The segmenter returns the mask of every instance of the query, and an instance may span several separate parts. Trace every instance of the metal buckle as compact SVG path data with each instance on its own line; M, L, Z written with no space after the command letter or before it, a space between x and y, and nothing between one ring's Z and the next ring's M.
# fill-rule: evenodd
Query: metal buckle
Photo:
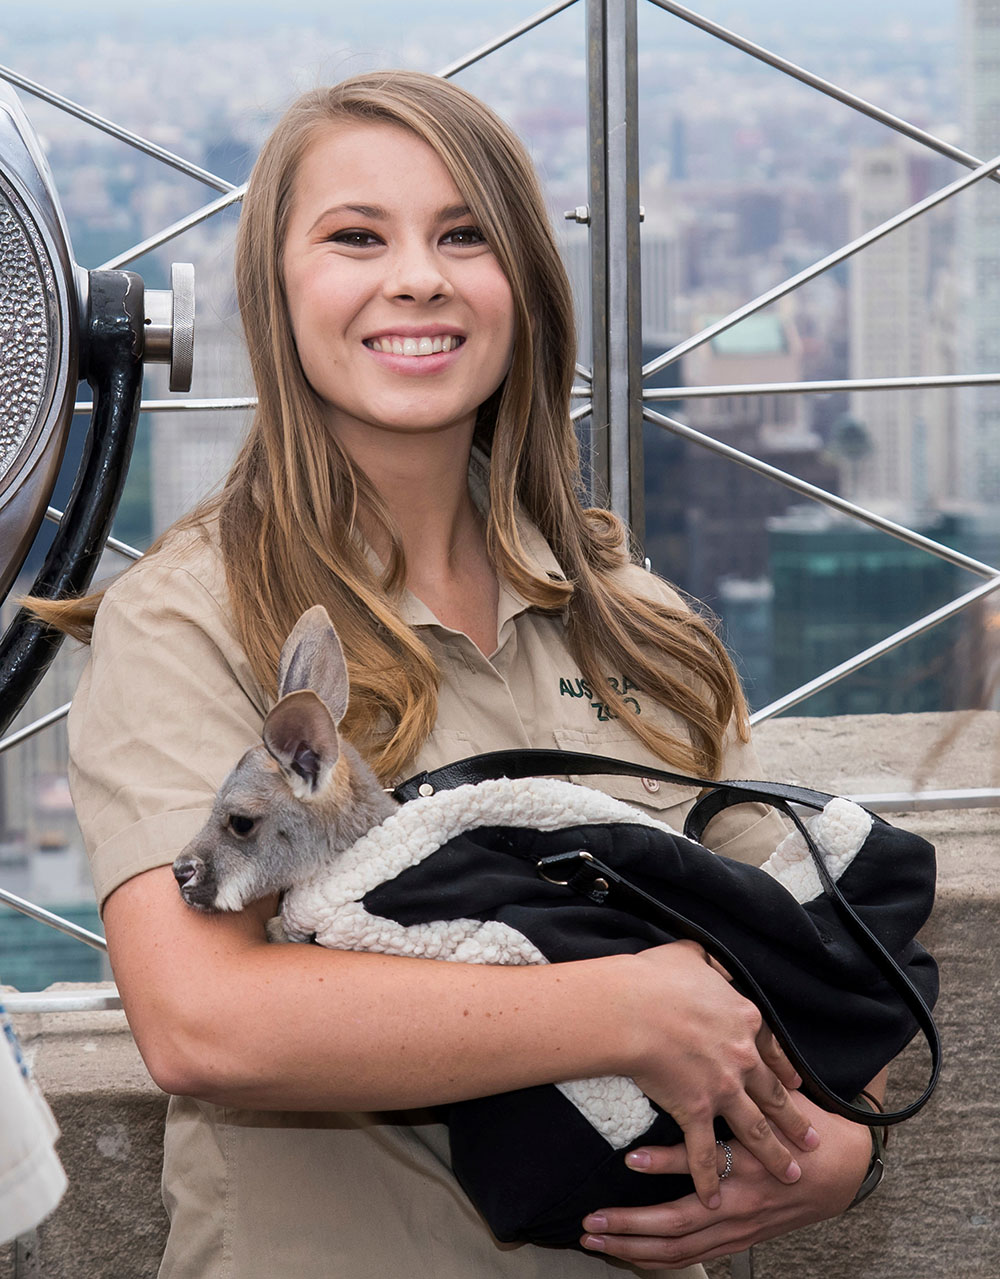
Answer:
M577 850L573 852L560 854L550 857L541 859L537 864L537 869L540 877L551 884L559 886L567 886L572 878L572 872L564 878L555 878L546 873L546 866L555 863L562 863L568 858L575 858L590 862L594 861L593 856L584 850Z

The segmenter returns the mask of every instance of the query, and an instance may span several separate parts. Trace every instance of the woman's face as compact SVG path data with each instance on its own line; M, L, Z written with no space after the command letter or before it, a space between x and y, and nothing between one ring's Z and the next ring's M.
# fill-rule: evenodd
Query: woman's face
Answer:
M478 407L500 386L509 366L515 332L511 288L441 160L427 144L405 129L388 123L333 123L318 133L305 153L296 176L283 257L283 274L292 329L305 376L325 404L329 426L349 452L354 438L370 447L372 430L411 435L460 427L472 432Z

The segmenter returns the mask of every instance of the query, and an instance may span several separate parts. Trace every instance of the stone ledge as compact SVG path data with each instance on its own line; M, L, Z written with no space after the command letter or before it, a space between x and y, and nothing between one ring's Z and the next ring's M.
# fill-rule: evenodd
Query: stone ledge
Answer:
M62 1134L57 1148L69 1178L69 1188L55 1213L38 1230L36 1269L24 1276L44 1275L48 1279L155 1278L168 1227L159 1190L163 1124L168 1100L148 1076L122 1012L20 1014L13 1019L25 1054L57 1118ZM15 1266L15 1244L0 1248L0 1276L21 1278ZM75 989L69 983L52 989Z
M941 1085L926 1111L893 1134L887 1181L867 1204L845 1217L756 1248L756 1279L795 1279L806 1274L841 1279L995 1279L1000 1248L1000 1135L993 1079L1000 1008L1000 853L997 846L998 812L989 809L914 814L897 820L938 844L940 873L939 901L924 938L942 966L942 995L937 1012L947 1050ZM36 1271L49 1279L154 1279L167 1225L159 1198L159 1163L166 1098L149 1079L121 1013L24 1014L16 1019L19 1033L63 1130L59 1148L71 1185L60 1207L38 1232ZM966 715L877 716L779 720L761 726L756 735L763 774L830 789L860 792L995 785L1000 764L1000 713L979 712ZM892 1096L912 1095L920 1086L923 1057L908 1053L893 1072ZM15 1276L14 1245L0 1248L0 1277ZM718 1261L709 1267L713 1279L728 1276L728 1264Z

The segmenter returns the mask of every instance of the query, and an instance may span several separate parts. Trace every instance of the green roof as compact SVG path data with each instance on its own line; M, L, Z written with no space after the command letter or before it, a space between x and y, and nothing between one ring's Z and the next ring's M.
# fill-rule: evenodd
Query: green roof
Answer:
M786 353L787 349L784 327L776 316L750 316L712 339L711 346L715 353L722 356L742 356Z

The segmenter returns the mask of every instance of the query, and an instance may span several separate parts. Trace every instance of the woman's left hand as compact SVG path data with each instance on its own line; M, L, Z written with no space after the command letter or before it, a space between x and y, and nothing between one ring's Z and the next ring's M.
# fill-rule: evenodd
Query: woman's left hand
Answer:
M795 1155L803 1173L795 1184L781 1184L737 1141L729 1141L733 1154L732 1171L721 1185L721 1207L708 1210L695 1194L653 1207L602 1210L585 1218L582 1244L588 1249L631 1262L640 1269L677 1269L745 1250L755 1244L838 1214L848 1208L870 1164L872 1145L869 1129L821 1110L801 1096L795 1096L799 1105L808 1112L821 1139L815 1150ZM648 1148L627 1157L629 1166L636 1167L635 1154L647 1154L650 1162L636 1174L687 1173L684 1145Z

